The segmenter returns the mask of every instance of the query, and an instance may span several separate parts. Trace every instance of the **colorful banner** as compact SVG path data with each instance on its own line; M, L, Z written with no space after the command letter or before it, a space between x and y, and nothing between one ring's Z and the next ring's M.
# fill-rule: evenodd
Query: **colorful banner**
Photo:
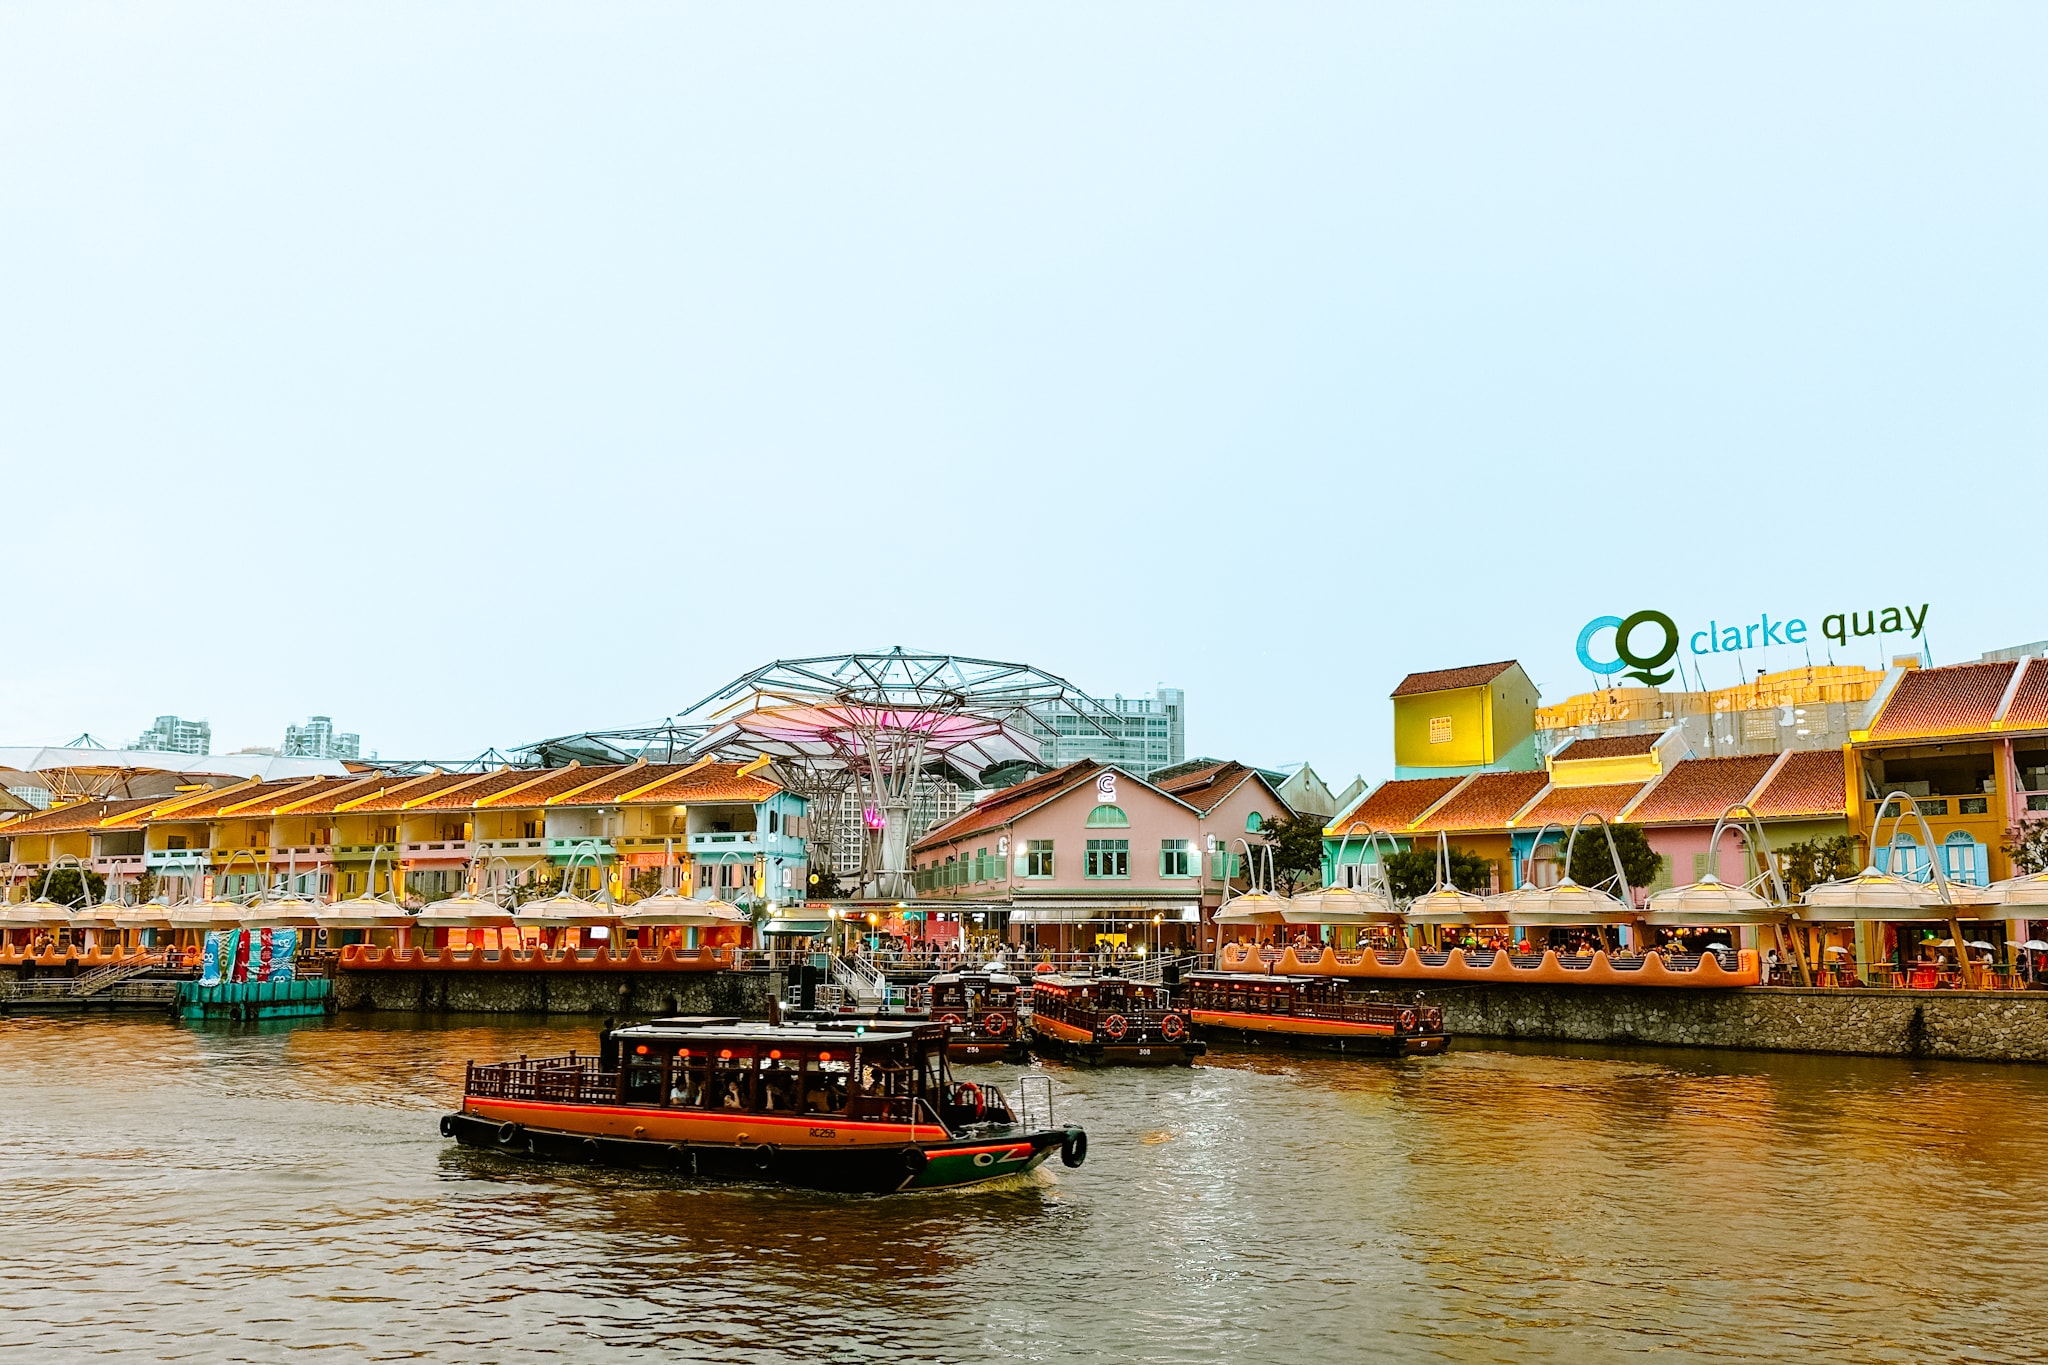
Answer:
M266 928L252 931L238 930L209 931L205 940L199 986L218 986L225 983L288 982L295 979L295 959L300 931L292 928Z
M294 980L294 962L299 930L292 928L265 928L256 932L261 937L253 954L255 979L266 982L282 982Z
M218 986L226 979L232 959L232 939L240 931L209 931L206 936L203 949L201 975L199 983L202 987Z

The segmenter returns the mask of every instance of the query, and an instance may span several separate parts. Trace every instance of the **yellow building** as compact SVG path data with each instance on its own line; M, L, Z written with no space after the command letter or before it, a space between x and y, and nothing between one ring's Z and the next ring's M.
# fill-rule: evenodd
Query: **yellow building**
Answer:
M1538 690L1515 660L1410 674L1393 692L1396 777L1418 778L1492 771L1531 771L1540 767L1533 732Z

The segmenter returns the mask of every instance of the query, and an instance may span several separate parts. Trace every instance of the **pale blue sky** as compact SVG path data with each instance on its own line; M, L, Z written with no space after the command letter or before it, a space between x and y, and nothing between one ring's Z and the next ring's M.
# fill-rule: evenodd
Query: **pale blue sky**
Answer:
M1553 701L1586 685L1572 645L1585 620L1655 606L1695 626L1925 602L1937 662L2048 635L2041 581L2048 355L2048 11L2037 5L493 5L10 5L0 10L0 439L10 553L0 741L129 740L159 711L211 718L218 747L277 742L287 721L326 712L386 754L453 756L575 728L659 720L757 660L899 642L1034 662L1099 692L1185 686L1198 751L1386 776L1389 689L1408 670L1519 656Z

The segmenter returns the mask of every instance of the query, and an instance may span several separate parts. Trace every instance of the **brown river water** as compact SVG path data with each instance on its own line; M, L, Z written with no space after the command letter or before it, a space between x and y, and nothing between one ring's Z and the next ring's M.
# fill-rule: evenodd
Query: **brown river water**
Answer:
M542 1164L461 1149L437 1135L466 1061L590 1045L589 1024L531 1020L341 1020L258 1026L180 1027L149 1021L0 1022L0 1359L575 1361L606 1358L721 1361L1161 1361L2044 1360L2048 1350L2048 1069L1662 1050L1535 1049L1467 1042L1442 1059L1394 1063L1244 1051L1161 1071L1050 1069L1060 1116L1090 1130L1089 1162L981 1189L895 1198L843 1198ZM970 1072L1008 1085L1016 1066Z

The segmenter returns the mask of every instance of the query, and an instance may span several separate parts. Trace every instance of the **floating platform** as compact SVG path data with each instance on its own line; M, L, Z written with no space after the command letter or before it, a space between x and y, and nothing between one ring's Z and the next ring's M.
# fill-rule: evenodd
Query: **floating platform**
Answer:
M1260 948L1247 944L1226 944L1217 956L1222 971L1424 983L1584 985L1723 989L1761 984L1760 956L1750 949L1738 952L1734 967L1724 967L1714 954L1668 960L1658 957L1613 957L1601 950L1585 956L1562 956L1550 949L1527 955L1489 949L1462 949L1424 953L1412 947L1397 951L1340 951L1323 945L1318 951Z
M320 1016L335 1011L333 981L322 978L274 982L221 983L209 986L191 982L180 983L176 995L176 1012L179 1019L242 1021Z

